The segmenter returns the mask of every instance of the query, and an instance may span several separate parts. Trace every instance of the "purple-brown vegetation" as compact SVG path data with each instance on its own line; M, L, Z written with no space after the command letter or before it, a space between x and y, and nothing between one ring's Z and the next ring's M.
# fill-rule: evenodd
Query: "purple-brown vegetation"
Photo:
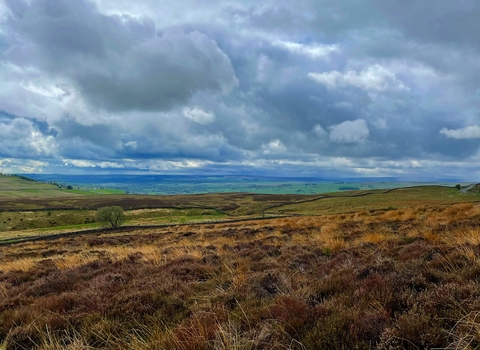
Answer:
M0 248L0 341L8 349L40 348L45 349L127 349L369 349L478 348L480 344L480 323L477 316L480 309L480 229L478 225L480 207L471 203L444 207L429 207L373 212L365 211L339 215L266 220L259 222L232 223L173 227L158 230L83 236L47 242L26 243Z

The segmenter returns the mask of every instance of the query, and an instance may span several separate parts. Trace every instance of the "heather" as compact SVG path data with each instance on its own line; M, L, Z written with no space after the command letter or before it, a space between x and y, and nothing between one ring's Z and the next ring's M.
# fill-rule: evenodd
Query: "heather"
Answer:
M456 204L445 206L421 206L407 209L362 211L329 215L270 219L237 223L197 224L127 232L87 234L50 241L23 243L0 248L0 338L6 349L40 348L49 349L352 349L477 348L480 344L480 336L477 316L480 305L479 226L480 207L476 204Z

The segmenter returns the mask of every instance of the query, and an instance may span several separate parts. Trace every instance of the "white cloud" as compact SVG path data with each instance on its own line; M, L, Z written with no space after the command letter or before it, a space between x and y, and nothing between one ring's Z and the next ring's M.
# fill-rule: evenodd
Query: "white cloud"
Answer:
M277 140L273 140L267 144L262 144L263 154L267 155L270 154L275 154L282 153L286 151L286 147L285 146L280 140L276 139Z
M121 169L125 168L125 165L121 163L115 162L103 161L99 162L87 160L69 159L63 159L64 165L67 166L72 165L76 167L87 168L114 168Z
M324 85L329 89L335 89L350 86L356 87L364 90L371 91L400 90L408 90L408 88L397 78L395 74L381 65L376 64L363 70L358 73L352 70L348 70L343 73L335 70L333 71L321 73L308 72L308 77L315 81Z
M43 171L48 165L48 163L40 161L34 160L21 159L11 158L2 158L0 161L0 172L5 173L39 173Z
M68 92L64 90L66 89L58 85L54 85L46 86L36 85L32 82L27 83L29 84L21 84L22 87L26 90L39 95L49 98L59 99L63 97L68 95Z
M327 58L332 53L338 50L338 45L333 45L313 44L309 45L288 41L277 41L273 43L276 46L281 47L293 53L307 56L312 59L321 58Z
M124 146L128 148L135 149L137 148L137 141L130 141L125 143L124 142Z
M211 111L206 111L202 109L199 107L195 107L193 108L185 108L183 111L184 116L189 119L197 123L202 124L207 124L212 123L215 119L215 114Z
M439 132L444 135L448 138L461 139L469 139L480 138L480 127L477 125L473 125L464 128L458 129L448 129L444 128Z
M328 135L327 131L320 125L318 124L314 126L313 131L317 136L322 137L326 137Z
M330 133L329 137L330 141L341 143L358 143L368 138L369 134L369 130L366 122L362 119L358 119L353 121L347 121L330 127Z
M9 123L0 123L0 154L21 158L44 156L48 156L54 153L57 145L53 136L43 135L33 123L32 121L24 118L17 118Z

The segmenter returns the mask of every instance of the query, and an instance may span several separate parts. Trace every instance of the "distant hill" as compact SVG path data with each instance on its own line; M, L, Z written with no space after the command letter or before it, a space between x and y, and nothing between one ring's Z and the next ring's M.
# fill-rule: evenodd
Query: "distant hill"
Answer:
M64 197L77 196L77 194L70 191L61 189L56 185L36 181L23 176L16 176L0 174L0 199L19 198L39 198Z

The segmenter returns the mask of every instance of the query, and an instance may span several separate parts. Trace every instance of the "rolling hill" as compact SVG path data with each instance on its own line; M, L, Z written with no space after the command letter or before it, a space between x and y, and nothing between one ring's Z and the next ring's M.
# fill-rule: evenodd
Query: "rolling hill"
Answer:
M75 193L75 191L60 189L58 186L51 184L27 180L23 178L15 176L0 174L0 199L11 198L49 198L68 197L77 196L81 193Z

